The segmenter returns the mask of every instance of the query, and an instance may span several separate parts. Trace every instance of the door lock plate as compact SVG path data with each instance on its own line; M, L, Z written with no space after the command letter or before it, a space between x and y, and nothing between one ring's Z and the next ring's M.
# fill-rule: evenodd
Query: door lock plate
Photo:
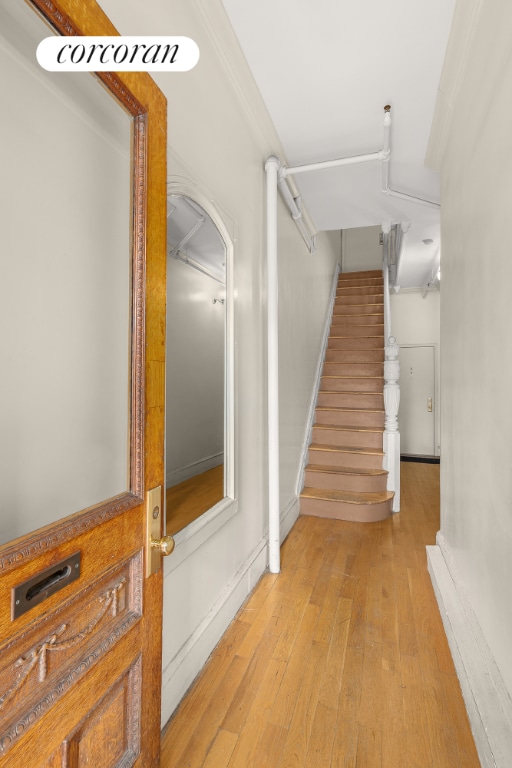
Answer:
M170 536L162 536L162 530L163 526L162 519L163 514L162 501L162 487L160 486L147 492L146 511L146 578L157 572L161 566L162 556L170 555L174 548L174 539Z
M157 549L152 546L152 541L160 539L162 534L162 487L159 486L147 492L146 509L146 578L159 570L161 563L161 554Z

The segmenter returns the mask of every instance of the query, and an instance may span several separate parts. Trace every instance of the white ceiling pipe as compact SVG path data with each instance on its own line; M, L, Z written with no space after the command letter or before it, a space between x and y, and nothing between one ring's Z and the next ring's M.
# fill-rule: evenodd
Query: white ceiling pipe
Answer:
M377 152L349 157L342 158L292 167L284 168L282 170L283 177L287 177L288 175L331 168L356 164L383 159L382 150Z
M281 165L277 157L271 155L265 163L266 174L267 234L267 335L268 441L268 502L269 530L269 569L271 573L280 573L280 517L279 436L279 394L278 357L278 264L277 241L277 192L278 176Z
M389 244L391 225L388 221L382 224L383 242L383 268L384 290L384 331L385 343L388 344L388 339L391 334L391 320L389 294Z
M182 239L170 252L169 256L175 257L178 252L187 244L190 239L194 236L204 223L205 219L202 215L201 217L186 235Z
M396 269L395 284L394 289L397 294L400 289L400 280L401 268L403 261L402 257L403 255L404 247L407 234L411 226L411 222L407 221L408 222L401 222L400 226L399 247L396 258Z
M425 298L428 292L440 284L440 260L441 254L440 247L438 247L432 260L431 264L431 268L430 272L431 278L427 283L424 289L423 298Z
M392 197L415 203L438 210L440 209L440 204L421 198L407 194L399 192L388 187L387 189L382 189L383 193Z
M280 166L278 173L278 177L277 184L282 195L290 211L292 217L296 223L300 233L311 254L316 251L315 237L311 235L303 219L303 215L299 205L300 201L300 197L294 198L283 173L284 169Z

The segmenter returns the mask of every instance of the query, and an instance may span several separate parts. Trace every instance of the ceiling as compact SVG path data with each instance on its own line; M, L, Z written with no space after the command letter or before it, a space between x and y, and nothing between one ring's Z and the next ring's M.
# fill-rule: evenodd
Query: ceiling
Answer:
M226 248L221 236L214 222L199 204L183 195L171 194L167 199L167 249L169 255L192 266L220 283L225 284L226 278Z
M440 76L456 0L356 0L257 0L223 0L224 7L277 131L290 166L374 152L382 148L384 106L390 103L392 116L389 185L395 190L436 203L440 202L439 175L424 165ZM317 230L332 230L410 221L403 254L402 287L423 287L429 280L440 249L439 210L381 194L381 162L373 162L297 175L294 179Z

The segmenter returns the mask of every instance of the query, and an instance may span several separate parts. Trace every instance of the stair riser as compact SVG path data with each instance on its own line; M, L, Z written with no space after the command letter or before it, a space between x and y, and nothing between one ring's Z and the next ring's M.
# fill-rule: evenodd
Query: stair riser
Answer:
M360 325L383 325L383 312L378 313L370 314L334 314L332 318L332 326L339 325L345 326Z
M392 501L387 501L372 505L362 504L350 504L345 502L321 500L301 498L300 503L300 514L347 521L360 522L375 522L384 520L390 516L391 512Z
M363 493L368 492L381 492L386 490L387 478L387 474L371 476L348 475L325 472L310 471L306 469L304 486L315 487L320 489L335 490Z
M338 280L342 281L346 279L353 279L354 277L361 278L365 277L372 278L377 277L382 279L382 269L374 269L370 270L363 270L355 272L349 271L339 273Z
M383 304L376 302L360 304L349 304L342 302L336 302L333 310L334 316L359 315L364 315L376 313L380 313L383 314Z
M309 448L309 463L338 467L378 469L382 469L382 456L369 454L346 452L341 452Z
M378 303L383 303L383 294L363 294L349 295L347 291L347 295L342 295L335 299L335 307L345 307L353 305L364 305Z
M377 350L344 350L326 349L325 363L381 363L381 366L384 360L384 348Z
M353 408L357 409L362 408L369 408L384 409L384 401L382 393L363 393L325 392L318 392L318 399L317 404L326 407L336 407Z
M333 321L330 331L330 337L346 338L375 336L382 340L381 342L383 345L384 337L384 331L383 324L348 325L346 324L340 325Z
M369 337L344 337L331 335L328 340L328 349L333 350L354 350L358 351L365 350L378 350L384 352L384 336L382 332L382 338L380 335Z
M369 363L345 362L333 362L325 361L323 369L323 375L358 376L378 376L383 377L383 363Z
M366 432L348 431L341 429L324 429L320 427L314 427L312 433L312 441L320 444L341 447L355 447L382 450L383 446L383 442L382 433L376 432Z
M365 427L379 429L384 428L384 414L371 412L367 413L363 411L342 412L331 410L324 410L316 408L315 421L319 424L349 427Z
M320 391L335 392L354 392L377 393L383 393L383 379L379 378L375 379L362 377L360 378L351 378L329 377L321 376Z
M338 289L342 288L353 287L380 287L382 292L383 286L383 277L363 277L361 278L342 279L338 280Z
M369 296L379 294L383 294L383 290L382 285L360 286L341 286L338 284L336 295L337 298L348 296L352 296L365 295Z

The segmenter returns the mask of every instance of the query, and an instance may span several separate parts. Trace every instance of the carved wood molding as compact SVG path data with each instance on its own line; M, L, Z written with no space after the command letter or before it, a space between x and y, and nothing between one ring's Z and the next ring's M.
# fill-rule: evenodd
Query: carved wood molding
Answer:
M58 33L64 36L80 36L85 33L62 11L57 3L50 0L28 0L45 18ZM133 95L116 73L110 72L103 72L95 74L106 86L120 103L134 116L138 116L143 114L147 111Z
M140 754L141 721L140 712L140 705L142 689L142 659L139 654L135 659L130 667L114 684L97 704L93 711L88 714L66 738L63 743L61 755L62 759L62 768L76 768L76 747L81 741L92 721L102 719L109 702L120 688L124 686L129 689L129 696L137 702L138 706L126 708L125 719L118 723L119 732L124 738L126 748L124 754L116 764L116 768L131 768Z
M133 225L133 261L132 272L133 276L132 337L132 400L131 445L132 449L131 470L131 487L135 494L142 498L144 491L144 411L145 393L144 389L145 353L145 315L146 219L147 173L147 119L144 115L134 119L134 154Z
M71 520L57 523L46 532L37 532L24 538L23 543L16 543L3 549L0 559L0 573L5 573L80 535L97 526L137 506L143 502L141 497L131 493L125 493L113 500L107 502L75 516Z
M128 612L122 622L93 650L87 656L83 658L39 701L27 712L9 727L6 732L0 734L0 755L4 755L16 741L59 699L66 693L77 680L87 673L92 666L138 621L140 617L132 612Z
M88 637L106 614L108 610L112 607L112 616L117 617L118 597L119 593L126 583L126 579L122 578L118 584L108 590L98 598L98 602L103 604L100 611L87 626L80 630L71 637L61 641L57 640L69 626L65 623L61 625L54 631L26 653L15 661L14 666L21 669L13 684L0 698L0 709L22 686L27 679L31 671L37 666L38 670L38 682L41 683L45 681L47 674L47 654L54 651L64 651L80 644Z

